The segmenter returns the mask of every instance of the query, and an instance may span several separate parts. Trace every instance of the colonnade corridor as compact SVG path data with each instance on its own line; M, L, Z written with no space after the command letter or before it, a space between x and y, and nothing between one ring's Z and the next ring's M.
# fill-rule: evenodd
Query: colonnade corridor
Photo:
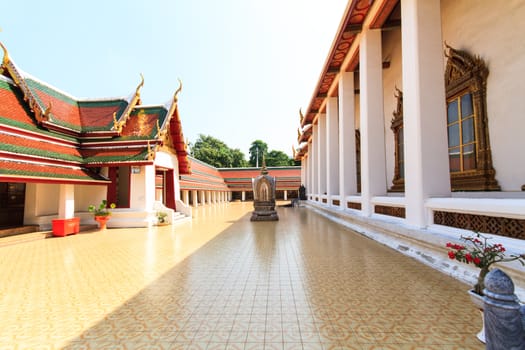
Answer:
M481 316L467 297L468 286L339 225L303 207L278 207L279 222L250 222L252 203L234 202L195 208L193 221L174 226L155 227L148 229L113 229L85 232L76 235L0 245L0 349L323 349L485 349L475 336L481 327Z

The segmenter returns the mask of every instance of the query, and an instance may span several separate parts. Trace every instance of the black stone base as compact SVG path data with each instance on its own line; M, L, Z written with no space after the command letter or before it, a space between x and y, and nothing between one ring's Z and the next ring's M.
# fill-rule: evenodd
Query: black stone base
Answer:
M280 219L279 218L276 211L272 211L254 211L251 216L250 221L277 221Z

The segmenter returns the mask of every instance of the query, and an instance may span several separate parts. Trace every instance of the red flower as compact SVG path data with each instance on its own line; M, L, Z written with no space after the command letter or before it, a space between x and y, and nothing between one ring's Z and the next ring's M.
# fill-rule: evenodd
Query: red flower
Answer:
M468 252L465 256L465 257L467 261L468 262L472 262L473 260L472 255L469 253Z
M473 260L473 262L477 265L479 265L481 263L481 259L479 257L475 257Z
M453 251L449 251L448 254L449 258L451 259L455 259L455 253Z

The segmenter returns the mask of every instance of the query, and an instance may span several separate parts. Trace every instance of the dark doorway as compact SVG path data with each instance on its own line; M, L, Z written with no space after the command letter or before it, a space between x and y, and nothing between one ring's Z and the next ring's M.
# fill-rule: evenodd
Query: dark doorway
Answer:
M0 227L8 227L23 226L25 195L25 183L16 183L0 182Z

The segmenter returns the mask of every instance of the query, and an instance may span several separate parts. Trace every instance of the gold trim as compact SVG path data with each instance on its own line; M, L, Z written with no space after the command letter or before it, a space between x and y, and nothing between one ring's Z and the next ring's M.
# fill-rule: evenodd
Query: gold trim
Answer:
M178 78L179 84L179 86L175 92L173 98L173 102L176 103L178 102L178 95L182 90L182 86L183 88L182 82L180 78Z
M140 97L140 90L144 85L144 77L142 73L140 73L141 81L137 87L136 86L136 90L135 93L136 97Z
M51 112L52 106L51 100L50 102L49 100L49 104L48 106L44 111L42 117L42 119L47 121L48 119L49 121L49 116Z
M0 42L0 46L4 52L4 56L2 62L3 64L7 64L8 63L10 59L9 60L9 55L7 49L3 44L4 43Z

